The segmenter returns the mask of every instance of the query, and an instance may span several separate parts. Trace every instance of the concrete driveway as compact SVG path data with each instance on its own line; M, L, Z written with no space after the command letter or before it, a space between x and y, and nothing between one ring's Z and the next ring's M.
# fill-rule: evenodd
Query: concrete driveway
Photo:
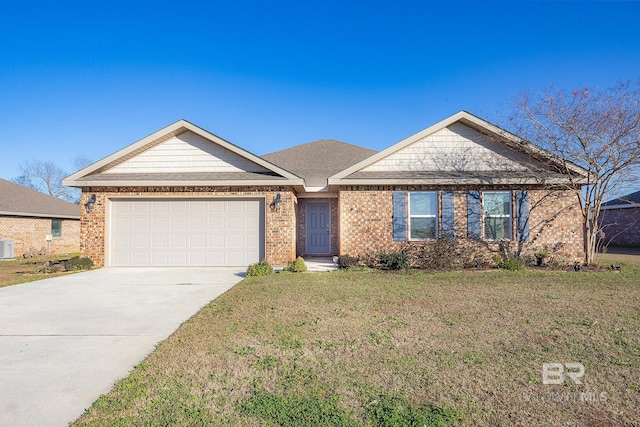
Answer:
M165 339L202 307L243 279L239 269L223 268L107 268L24 284L0 288L0 426L65 426L76 419L101 395L109 391L117 380L124 377L153 350L158 342Z

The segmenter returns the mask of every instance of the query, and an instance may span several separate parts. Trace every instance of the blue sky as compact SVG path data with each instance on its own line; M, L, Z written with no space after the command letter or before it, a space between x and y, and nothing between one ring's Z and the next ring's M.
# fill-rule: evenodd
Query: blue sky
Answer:
M384 148L462 109L493 121L505 114L510 99L524 91L538 91L554 86L570 89L592 86L608 87L618 81L640 78L640 2L516 1L505 2L355 1L162 1L95 2L63 1L16 1L3 4L0 32L0 178L10 179L18 176L18 164L31 159L51 160L71 173L77 154L96 161L182 118L259 155L318 139L336 139L374 149Z

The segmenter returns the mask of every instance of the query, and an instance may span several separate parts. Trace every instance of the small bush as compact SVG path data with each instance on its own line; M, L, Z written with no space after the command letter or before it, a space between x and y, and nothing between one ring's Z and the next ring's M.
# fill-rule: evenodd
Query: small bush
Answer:
M247 277L259 277L269 275L274 273L273 267L265 260L253 264L248 267L247 272Z
M67 271L73 271L88 270L92 268L94 264L92 260L89 258L77 256L63 262Z
M402 252L398 251L380 251L378 254L378 258L381 268L387 270L399 271L400 270L408 269L410 260L408 255Z
M522 258L511 256L504 258L499 255L495 255L494 260L499 268L511 271L522 271L526 269L526 261Z
M290 261L285 268L285 271L294 272L303 272L307 271L307 267L302 257L297 257L295 261Z
M360 261L358 257L347 255L342 255L338 257L338 262L337 262L339 270L340 269L348 269L359 266Z

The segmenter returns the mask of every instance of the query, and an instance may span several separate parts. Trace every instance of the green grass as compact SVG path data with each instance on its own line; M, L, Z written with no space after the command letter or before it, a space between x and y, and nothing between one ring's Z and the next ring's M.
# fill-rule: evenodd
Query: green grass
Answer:
M23 283L45 279L46 278L69 274L71 272L44 273L40 271L46 261L52 260L52 257L41 256L26 259L20 258L12 260L6 260L0 261L0 287L8 286ZM56 258L60 260L67 260L79 255L76 253L70 253L68 254L61 254Z
M640 421L640 269L626 268L621 273L517 272L504 271L394 274L371 272L338 272L319 274L281 274L245 280L191 318L130 374L99 400L74 424L78 426L157 425L324 425L346 426L537 425L632 425ZM580 362L586 367L582 385L542 385L542 364L546 362Z

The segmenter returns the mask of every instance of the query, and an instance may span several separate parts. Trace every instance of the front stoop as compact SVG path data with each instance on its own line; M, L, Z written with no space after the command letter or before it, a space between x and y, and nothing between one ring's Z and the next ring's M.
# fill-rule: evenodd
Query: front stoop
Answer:
M337 270L337 263L333 261L333 257L316 257L308 256L304 258L308 271L313 272L320 272L333 271Z

